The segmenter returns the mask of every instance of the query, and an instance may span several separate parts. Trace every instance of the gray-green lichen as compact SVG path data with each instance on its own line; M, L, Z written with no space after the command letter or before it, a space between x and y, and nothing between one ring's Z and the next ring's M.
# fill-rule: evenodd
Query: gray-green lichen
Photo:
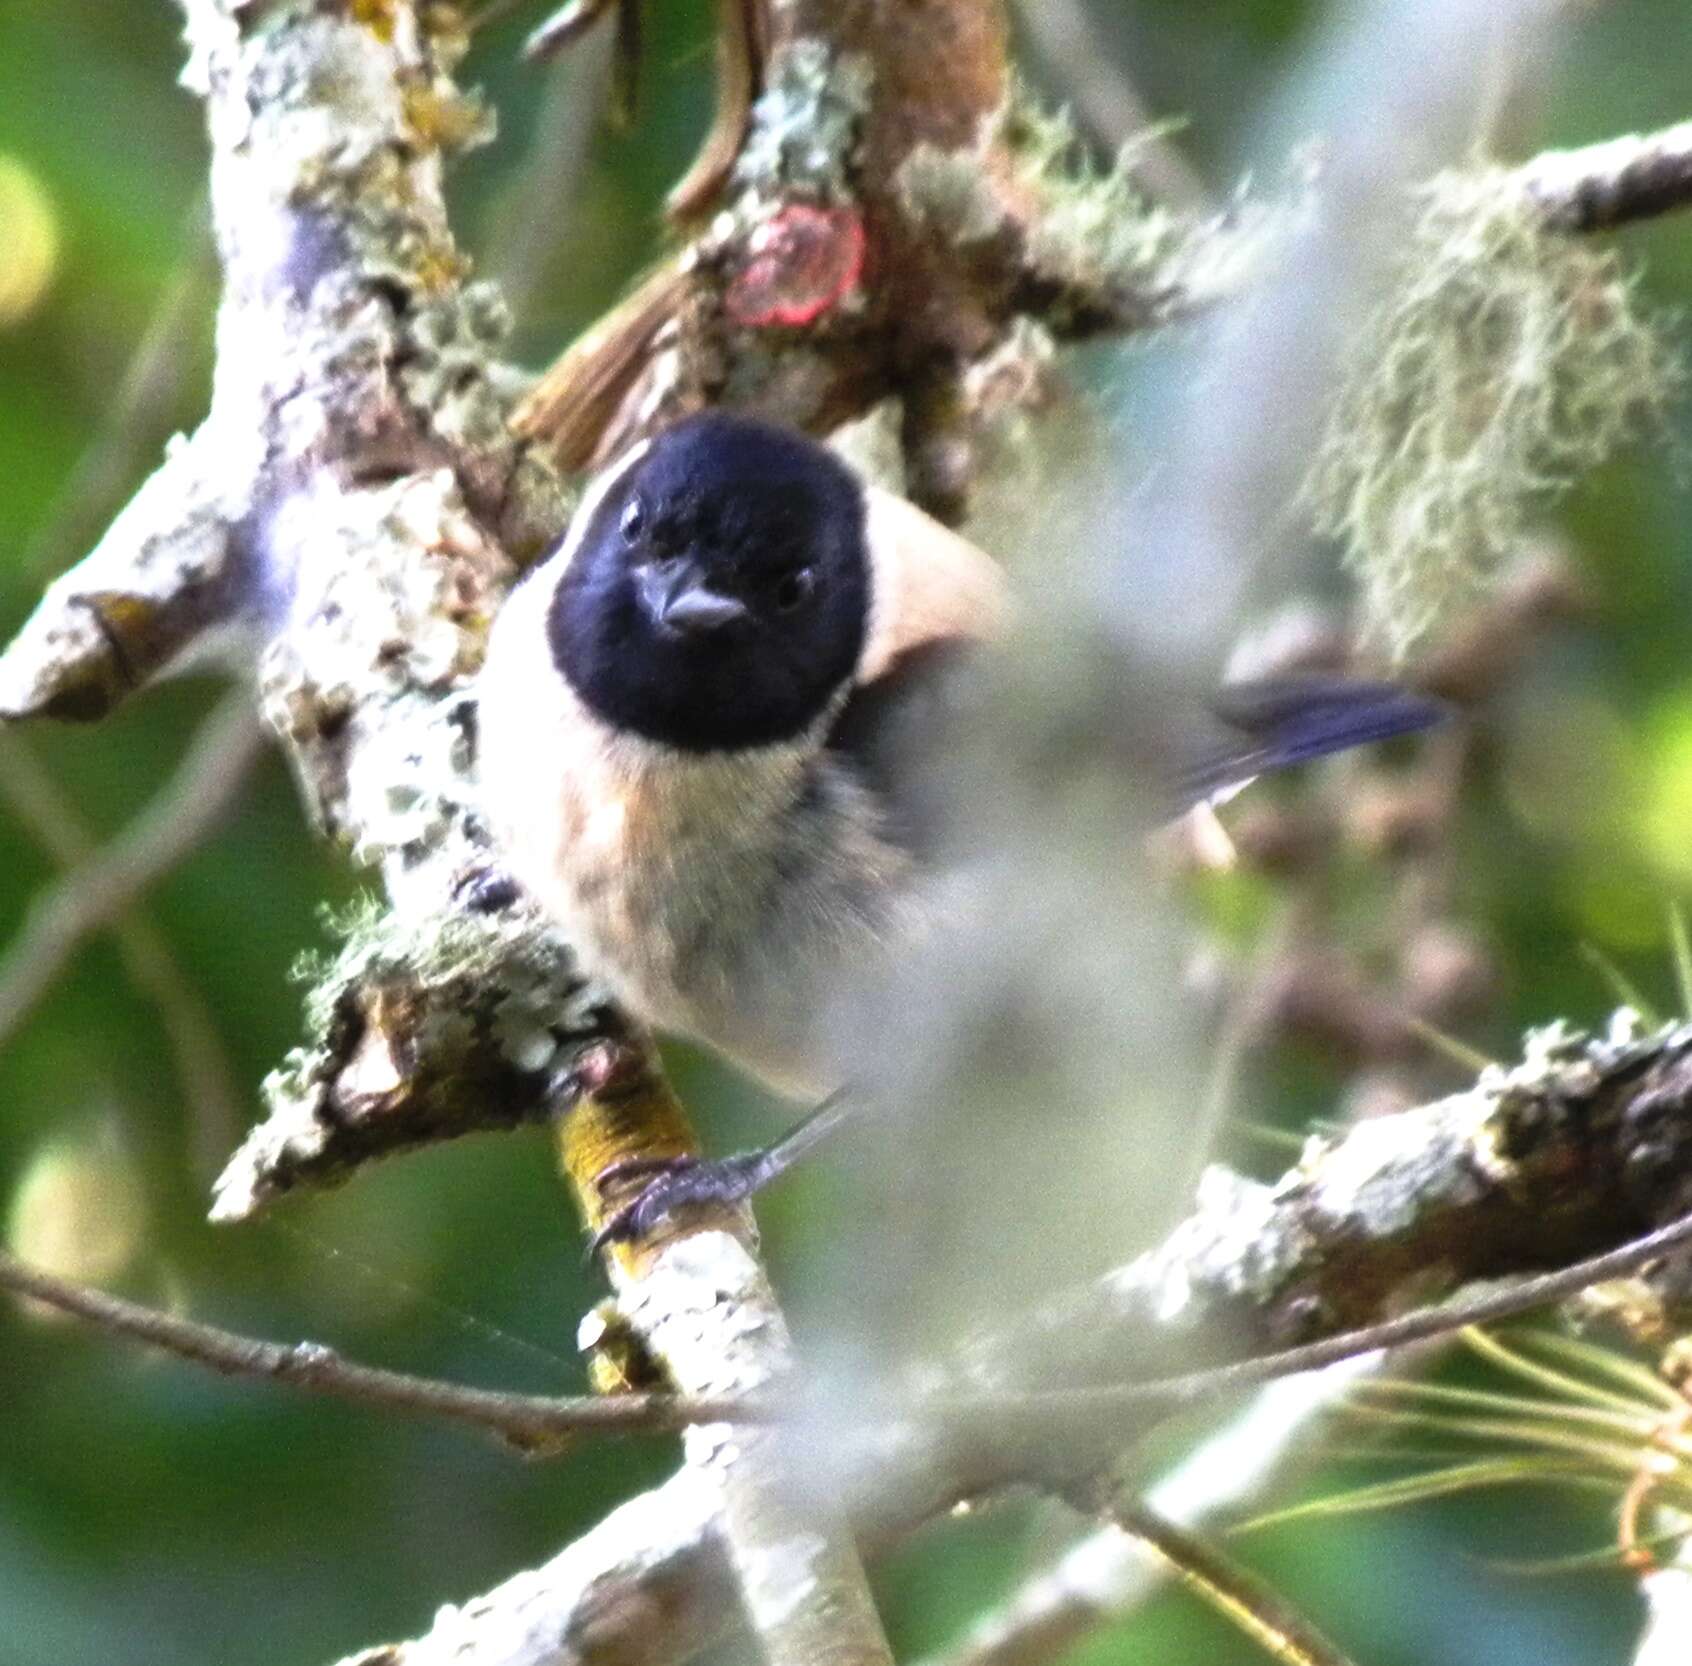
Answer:
M509 401L490 373L510 329L510 315L501 292L492 284L472 282L417 308L410 322L411 349L400 372L400 384L411 404L425 415L432 431L461 453L507 458L513 448L507 424Z
M1549 229L1544 211L1505 170L1442 174L1419 191L1412 226L1389 293L1349 354L1347 371L1305 490L1318 530L1337 539L1363 583L1369 619L1381 638L1400 655L1455 608L1476 598L1518 545L1534 510L1662 414L1681 377L1657 327L1642 314L1619 256L1611 249Z
M1597 1033L1558 1023L1528 1033L1516 1063L1486 1067L1470 1088L1415 1110L1365 1121L1339 1135L1311 1140L1297 1164L1269 1186L1215 1167L1204 1176L1193 1213L1162 1244L1099 1283L1090 1297L1051 1320L1068 1334L1098 1335L1103 1358L1139 1329L1141 1354L1179 1367L1183 1345L1237 1352L1241 1327L1281 1343L1373 1320L1393 1308L1409 1287L1423 1295L1473 1279L1537 1269L1532 1246L1559 1233L1573 1255L1607 1249L1692 1207L1692 1187L1685 1178L1692 1151L1692 1022L1643 1034L1636 1015L1624 1010ZM1078 1376L1088 1368L1078 1353L1072 1363ZM1139 1359L1138 1375L1157 1368Z
M214 1219L241 1219L296 1184L329 1185L345 1178L365 1161L459 1134L511 1126L548 1115L576 1050L604 1034L603 993L580 977L564 942L526 911L421 913L393 911L371 900L346 912L335 924L344 941L336 956L313 956L302 964L306 1039L262 1085L268 1115L231 1160L217 1186Z
M1152 134L1128 141L1112 166L1100 167L1088 155L1067 112L1045 110L1022 85L1014 83L1007 98L971 146L948 150L926 142L915 146L899 169L896 185L910 217L963 248L1012 233L1020 239L1019 257L1031 280L1056 294L1055 314L1048 309L1048 322L1062 329L1066 301L1073 309L1119 312L1128 293L1156 294L1168 286L1165 268L1181 248L1186 232L1182 221L1144 196L1134 178L1139 153ZM985 161L996 153L1010 158L1011 178L1003 181Z
M874 69L867 58L853 54L835 55L824 42L806 37L772 62L768 83L754 105L749 129L732 176L740 190L765 196L797 190L830 201L850 201L849 170L860 122L870 106Z

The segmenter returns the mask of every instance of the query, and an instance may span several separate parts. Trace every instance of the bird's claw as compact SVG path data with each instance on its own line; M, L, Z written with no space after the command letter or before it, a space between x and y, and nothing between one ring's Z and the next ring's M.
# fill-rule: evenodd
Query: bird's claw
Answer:
M453 887L454 898L466 911L475 914L487 914L503 912L511 908L520 900L522 893L515 880L505 873L492 867L475 867L461 875Z
M752 1195L768 1177L766 1153L757 1151L711 1160L690 1156L631 1158L612 1164L597 1177L601 1191L624 1187L638 1187L631 1198L613 1210L589 1244L590 1258L612 1243L643 1239L682 1208L698 1205L730 1207Z

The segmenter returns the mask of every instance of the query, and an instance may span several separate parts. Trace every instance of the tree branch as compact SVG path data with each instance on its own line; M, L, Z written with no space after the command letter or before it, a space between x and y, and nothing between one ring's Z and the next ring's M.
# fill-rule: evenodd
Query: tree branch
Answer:
M1096 1628L1137 1608L1167 1584L1171 1567L1138 1538L1110 1527L1085 1533L974 1621L960 1640L932 1660L929 1666L1035 1666L1060 1658ZM1286 1478L1300 1454L1307 1453L1328 1415L1350 1394L1360 1375L1377 1370L1385 1355L1363 1356L1311 1375L1276 1383L1257 1394L1242 1412L1201 1443L1145 1492L1145 1505L1176 1525L1196 1528L1224 1517Z
M241 1124L243 1099L212 1016L156 922L138 905L142 890L199 841L245 780L261 736L245 690L229 698L208 721L176 775L114 843L99 849L75 810L18 737L0 734L0 797L65 872L35 900L14 945L0 964L0 1045L17 1030L85 934L109 925L131 981L156 1006L192 1116L196 1173L207 1178L221 1166Z
M244 689L213 714L192 746L179 771L141 815L111 844L92 854L60 852L60 861L76 863L34 902L20 934L0 964L0 1046L14 1034L82 941L90 934L120 918L149 887L176 866L210 834L244 784L261 750L262 733Z
M770 1666L811 1666L822 1659L844 1666L891 1666L891 1657L849 1527L828 1496L803 1482L799 1448L779 1429L729 1431L721 1422L700 1420L683 1437L687 1467L710 1483L719 1500L718 1532L737 1581L745 1614ZM606 1254L623 1341L638 1348L671 1386L683 1395L746 1399L793 1382L795 1360L786 1324L758 1258L750 1212L744 1206L699 1212L634 1244L615 1243ZM605 1049L583 1062L584 1097L558 1125L561 1163L590 1231L601 1228L620 1199L606 1181L619 1163L700 1155L684 1112L648 1053L638 1049Z
M869 1431L833 1426L811 1445L815 1486L840 1500L867 1555L968 1497L1069 1464L1087 1473L1112 1460L1185 1395L1260 1382L1291 1364L1310 1369L1368 1347L1395 1346L1560 1298L1595 1278L1617 1277L1692 1241L1692 1024L1641 1040L1540 1032L1517 1067L1488 1070L1472 1089L1415 1111L1364 1123L1336 1141L1313 1141L1301 1162L1272 1187L1211 1175L1196 1214L1144 1258L919 1376L903 1403L947 1405L943 1424L894 1421ZM654 1666L685 1659L728 1625L733 1605L714 1514L690 1471L620 1509L551 1562L442 1617L425 1637L356 1657L360 1666L569 1666L630 1656ZM1390 1317L1408 1295L1535 1271L1550 1263L1554 1273L1438 1309ZM1230 1367L1124 1388L1120 1380L1202 1358ZM1043 1399L1055 1372L1070 1391L1089 1381L1096 1391ZM1672 1226L1634 1242L1635 1231L1672 1216ZM1274 1345L1291 1334L1309 1339L1287 1354ZM1585 1248L1601 1252L1588 1266L1566 1265ZM1363 1321L1378 1321L1363 1338L1341 1332Z
M1155 1550L1183 1581L1286 1666L1353 1666L1348 1657L1283 1600L1273 1587L1195 1535L1120 1490L1103 1505L1101 1512L1123 1536L1130 1536Z
M1516 170L1515 176L1526 193L1539 204L1553 228L1578 234L1609 230L1692 204L1692 124L1689 120L1647 135L1630 135L1579 148L1543 153Z
M234 1219L304 1179L330 1184L370 1157L480 1127L507 1127L548 1114L548 1084L567 1068L572 1048L617 1032L602 993L585 987L562 940L526 909L464 917L460 888L490 860L474 807L470 683L514 556L535 554L564 516L558 481L506 432L509 376L496 358L505 318L492 290L469 283L446 221L441 185L444 154L479 141L488 124L450 77L463 43L443 9L324 7L288 0L256 13L233 0L186 0L192 85L206 97L212 140L212 215L225 278L212 409L194 438L178 444L90 556L55 584L0 663L0 711L96 716L128 691L189 657L231 647L258 670L262 698L320 826L384 874L393 912L364 919L312 1003L313 1038L267 1085L273 1117L235 1158L218 1190L217 1215Z

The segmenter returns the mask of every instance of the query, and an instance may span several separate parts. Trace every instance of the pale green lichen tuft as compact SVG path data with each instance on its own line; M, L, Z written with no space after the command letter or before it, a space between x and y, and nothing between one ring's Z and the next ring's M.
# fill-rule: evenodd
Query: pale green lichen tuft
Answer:
M1337 539L1362 584L1370 632L1400 656L1454 610L1479 598L1518 545L1531 512L1662 416L1681 375L1657 326L1641 315L1621 261L1613 250L1552 231L1509 173L1494 171L1442 175L1424 187L1391 295L1358 338L1305 491L1317 530Z
M1168 288L1163 271L1184 240L1181 221L1145 196L1135 181L1135 169L1146 146L1168 130L1161 126L1130 139L1111 166L1099 166L1082 142L1067 111L1044 108L1020 83L1015 85L976 146L947 151L926 142L915 147L900 168L897 184L909 215L960 247L983 243L1007 228L1010 201L1029 200L1035 205L1022 227L1024 267L1057 295L1054 310L1061 313L1064 295L1093 298L1143 290L1149 296ZM1012 159L1014 191L1004 192L982 159L1000 148Z

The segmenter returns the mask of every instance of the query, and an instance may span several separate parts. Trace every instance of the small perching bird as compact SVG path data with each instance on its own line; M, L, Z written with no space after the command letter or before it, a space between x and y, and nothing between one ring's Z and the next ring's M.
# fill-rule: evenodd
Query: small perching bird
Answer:
M568 934L584 961L638 1021L702 1040L785 1093L814 1096L838 1089L847 1075L832 1014L843 992L870 987L928 934L944 928L961 888L938 864L933 783L944 773L949 692L978 650L1010 627L1009 595L1000 569L983 552L897 496L864 484L831 451L792 431L711 412L688 419L634 448L591 486L558 549L523 580L496 621L480 686L479 750L485 812L512 875ZM1391 684L1290 678L1229 690L1230 742L1191 758L1179 772L1186 804L1220 796L1261 771L1431 725L1439 705ZM698 1173L680 1191L661 1185L617 1223L635 1232L703 1184ZM742 1193L768 1173L743 1163L730 1189Z

